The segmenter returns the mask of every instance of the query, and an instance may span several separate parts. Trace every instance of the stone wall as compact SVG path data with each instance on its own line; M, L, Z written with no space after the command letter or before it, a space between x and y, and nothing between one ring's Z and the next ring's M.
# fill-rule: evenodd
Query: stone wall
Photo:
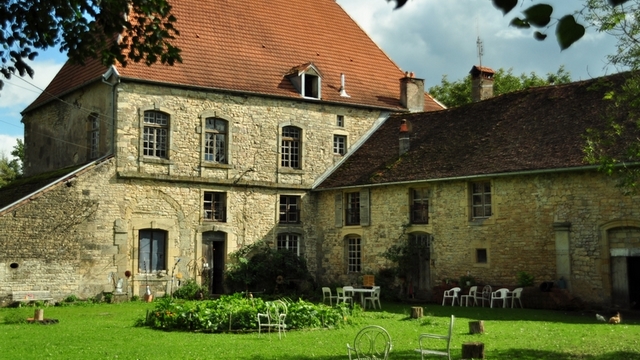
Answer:
M568 265L571 275L567 282L570 291L587 303L606 303L610 301L611 293L608 270L609 256L606 244L610 241L603 238L601 227L608 223L629 219L637 219L640 212L636 197L623 196L616 187L613 180L595 172L571 172L571 173L501 177L491 178L493 216L483 221L470 221L469 183L462 181L446 181L407 185L379 186L371 188L371 225L335 227L334 210L319 214L317 225L322 243L318 256L322 264L321 281L350 281L356 274L346 274L344 237L350 234L362 235L363 247L363 273L371 273L389 265L379 254L393 244L407 239L407 234L414 232L433 234L431 260L431 285L440 284L444 278L457 279L469 272L479 283L503 286L515 286L517 271L525 271L535 277L536 285L544 281L557 281L556 223L569 224L569 237ZM409 191L411 187L426 187L431 189L429 225L413 225L409 223ZM323 209L334 209L336 190L318 192L318 208ZM636 237L614 231L612 236L637 245ZM476 249L487 249L487 263L476 263ZM619 247L622 240L612 240L612 246ZM621 225L628 226L628 222L621 221Z

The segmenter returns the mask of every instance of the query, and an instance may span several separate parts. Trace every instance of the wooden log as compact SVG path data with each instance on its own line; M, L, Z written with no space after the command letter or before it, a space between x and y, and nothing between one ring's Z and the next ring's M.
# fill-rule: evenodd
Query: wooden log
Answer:
M484 322L482 321L473 321L469 322L469 330L470 334L480 334L484 333Z
M484 343L478 342L473 342L469 343L462 343L462 359L484 359Z
M42 321L44 320L43 309L36 309L34 315L34 320L37 321Z
M423 308L421 307L412 307L411 310L411 318L415 318L415 319L423 317Z

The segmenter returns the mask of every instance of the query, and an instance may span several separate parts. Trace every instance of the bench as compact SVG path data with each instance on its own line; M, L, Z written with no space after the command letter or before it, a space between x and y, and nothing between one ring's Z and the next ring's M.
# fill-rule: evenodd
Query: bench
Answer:
M46 290L41 291L12 291L12 301L21 303L23 302L30 303L28 302L43 301L48 302L53 301L53 297L51 295L50 291Z

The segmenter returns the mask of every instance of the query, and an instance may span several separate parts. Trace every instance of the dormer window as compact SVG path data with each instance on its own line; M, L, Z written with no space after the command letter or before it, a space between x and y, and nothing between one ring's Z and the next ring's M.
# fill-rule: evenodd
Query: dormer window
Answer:
M314 64L308 63L303 65L295 67L291 70L287 76L296 89L304 98L313 99L321 99L321 84L322 76Z

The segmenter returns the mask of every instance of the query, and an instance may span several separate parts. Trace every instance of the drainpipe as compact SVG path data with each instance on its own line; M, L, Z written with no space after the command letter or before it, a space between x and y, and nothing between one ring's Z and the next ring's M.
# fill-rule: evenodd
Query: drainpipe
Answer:
M106 73L102 75L102 82L110 86L112 90L112 107L111 111L112 125L112 133L111 154L116 155L116 118L117 104L116 106L117 94L117 86L120 82L120 77L117 71L114 66L111 66ZM116 164L118 164L118 157L116 156ZM113 76L114 80L110 81Z

